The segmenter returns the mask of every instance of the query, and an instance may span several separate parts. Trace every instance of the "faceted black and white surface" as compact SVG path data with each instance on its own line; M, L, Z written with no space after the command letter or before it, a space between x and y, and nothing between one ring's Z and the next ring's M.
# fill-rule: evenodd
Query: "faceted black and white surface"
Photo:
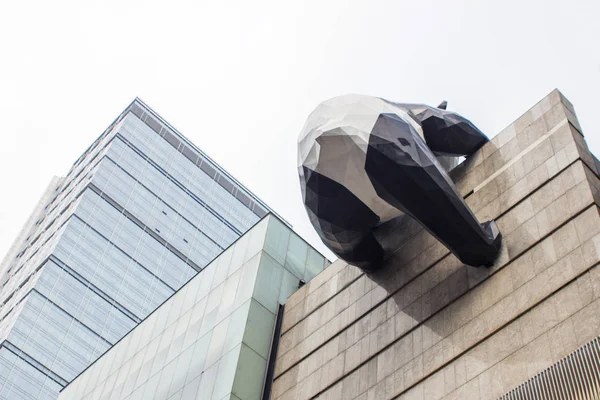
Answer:
M414 218L443 243L464 263L472 266L491 265L499 252L501 236L493 221L480 224L463 200L447 174L447 170L457 164L458 156L470 155L487 142L488 138L469 121L458 114L445 110L445 102L436 108L424 105L395 103L379 98L357 95L344 95L322 102L310 115L299 137L298 150L298 164L303 200L311 222L326 245L339 257L367 271L375 270L380 266L385 256L383 248L374 234L374 229L387 221L408 216Z

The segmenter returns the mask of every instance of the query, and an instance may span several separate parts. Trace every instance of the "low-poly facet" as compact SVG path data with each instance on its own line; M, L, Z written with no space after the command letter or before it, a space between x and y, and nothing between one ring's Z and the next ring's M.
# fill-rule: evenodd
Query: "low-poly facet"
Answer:
M385 256L383 248L374 233L374 229L387 221L408 216L417 220L463 262L471 266L491 265L497 256L501 242L501 234L493 221L480 224L460 195L445 170L456 164L458 156L470 155L488 141L487 137L469 121L458 114L445 110L446 101L437 108L424 105L394 103L383 99L358 95L345 95L325 101L311 113L300 135L298 146L298 164L303 200L311 222L326 245L342 259L367 271L373 271L381 265Z

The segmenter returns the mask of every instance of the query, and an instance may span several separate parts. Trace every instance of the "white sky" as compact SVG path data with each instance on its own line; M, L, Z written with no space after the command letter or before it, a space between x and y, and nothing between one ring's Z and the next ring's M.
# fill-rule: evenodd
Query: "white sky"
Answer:
M137 95L292 224L298 233L323 250L302 206L296 169L296 139L308 113L323 99L350 92L373 95L396 101L437 104L446 98L450 108L469 118L489 136L493 136L557 86L574 104L591 150L600 155L599 121L595 120L600 92L600 2L596 0L493 1L260 1L2 1L0 5L0 186L0 260L7 250L53 175L64 175L77 158Z

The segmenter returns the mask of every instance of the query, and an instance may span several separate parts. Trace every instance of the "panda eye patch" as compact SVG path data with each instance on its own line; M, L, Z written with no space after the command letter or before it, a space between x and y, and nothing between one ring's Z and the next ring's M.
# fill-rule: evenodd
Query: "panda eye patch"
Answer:
M411 147L411 145L409 141L404 138L398 138L398 141L402 146L406 146Z

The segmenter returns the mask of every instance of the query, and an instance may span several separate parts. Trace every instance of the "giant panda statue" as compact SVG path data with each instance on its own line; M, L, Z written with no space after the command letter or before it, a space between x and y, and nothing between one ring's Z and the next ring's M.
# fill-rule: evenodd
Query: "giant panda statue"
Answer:
M501 235L494 221L479 223L456 189L446 171L457 162L458 157L472 154L490 140L468 120L458 114L445 110L445 101L437 108L419 104L401 104L374 97L352 94L333 98L322 103L309 115L298 140L298 166L304 204L312 224L327 247L342 259L370 273L379 268L384 260L384 251L373 230L387 221L408 216L414 218L464 263L473 266L491 266L498 255L501 243Z

